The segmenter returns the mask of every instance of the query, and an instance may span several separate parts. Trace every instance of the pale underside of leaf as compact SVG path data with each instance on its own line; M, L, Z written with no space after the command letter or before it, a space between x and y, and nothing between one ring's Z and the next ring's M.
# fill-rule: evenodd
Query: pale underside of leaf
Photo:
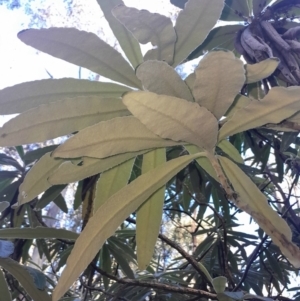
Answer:
M171 139L175 141L183 141L191 143L210 151L215 147L218 128L217 119L205 108L198 105L198 104L170 96L164 95L159 95L149 92L135 92L126 94L123 98L123 101L130 111L135 116L154 133L165 139Z
M81 66L106 77L129 86L141 88L141 86L139 81L135 75L135 72L121 54L112 47L106 43L93 33L78 30L74 28L57 28L53 27L48 29L31 29L22 31L18 33L18 37L22 42L39 50L76 65Z
M132 35L112 14L112 9L119 4L123 4L123 0L97 0L104 15L106 20L108 21L109 25L118 41L122 49L131 63L134 68L143 62L143 56L138 42Z
M72 133L97 123L117 117L129 115L129 112L120 99L108 98L99 98L99 96L91 96L87 97L82 97L70 98L55 102L51 102L29 110L8 121L0 130L0 146L11 146L41 142Z
M277 58L269 58L267 59L255 64L247 64L245 65L246 75L246 83L253 83L261 80L268 77L273 74L279 64L280 60Z
M235 112L242 108L247 106L251 101L251 98L245 96L241 94L238 94L235 99L231 106L229 108L227 112L226 113L226 117L228 118L232 116Z
M221 150L235 161L238 163L243 164L244 164L244 161L237 149L227 140L222 140L222 141L217 144L217 145Z
M136 38L142 45L151 42L155 47L147 52L144 57L144 60L163 60L171 64L173 62L174 50L176 39L176 34L170 19L165 16L155 13L151 13L146 10L139 10L135 8L130 8L123 5L119 5L112 10L113 14Z
M265 196L250 179L235 163L224 157L218 157L226 175L231 183L235 191L238 195L238 201L234 202L239 208L251 215L258 224L272 239L274 243L280 248L282 252L296 268L300 268L300 249L296 245L292 243L292 234L291 230L287 224L269 205Z
M191 101L194 101L193 97L188 87L175 70L165 62L151 60L153 61L147 61L139 66L136 73L138 77L141 81L145 90L159 94L162 94L176 97L184 99Z
M283 87L274 87L269 92L261 101L253 101L245 107L235 112L235 113L222 127L219 134L219 140L221 140L228 136L254 128L261 126L268 123L272 123L276 124L289 117L299 110L300 106L300 88L296 86L292 86L287 88Z
M92 260L103 244L116 230L121 223L147 199L170 179L194 159L203 155L201 152L192 156L184 156L170 161L156 168L141 176L113 195L98 209L89 221L77 240L71 253L67 260L67 264L55 289L53 295L53 301L58 301L60 297L64 294Z
M127 87L111 83L104 83L93 81L68 78L64 78L60 79L47 79L23 83L0 90L0 114L9 114L20 113L43 104L46 104L67 98L83 96L94 96L99 95L104 98L113 98L122 96L126 92L130 91L131 89Z
M85 156L97 158L103 158L127 152L133 152L147 149L179 145L175 142L170 140L165 140L154 134L149 130L136 118L132 116L127 117L120 117L107 121L102 122L84 129L56 149L53 154L56 157L69 158L73 158Z
M196 102L205 107L219 119L224 115L233 102L235 97L240 91L245 82L245 72L242 61L236 58L232 52L218 51L212 51L204 56L195 71L196 77L194 83L193 94ZM230 70L230 76L228 76L228 70Z
M203 42L220 17L224 4L224 0L189 0L183 10L179 14L176 21L175 29L177 36L177 41L175 45L175 54L174 59L173 66L176 66L184 60L195 49Z
M138 265L140 270L144 270L149 264L153 255L158 235L159 234L162 217L164 201L165 191L165 186L163 186L147 199L139 208L136 215L136 232L137 254ZM142 173L145 174L149 171L162 164L166 162L166 154L165 149L159 149L146 153L143 157L142 169Z

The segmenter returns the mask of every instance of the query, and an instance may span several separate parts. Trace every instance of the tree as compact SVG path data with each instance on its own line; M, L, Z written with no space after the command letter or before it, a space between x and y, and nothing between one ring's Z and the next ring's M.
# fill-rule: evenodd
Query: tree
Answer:
M2 216L0 265L3 269L0 278L6 300L111 300L292 300L282 294L293 289L291 274L298 276L300 264L299 235L300 231L299 210L294 209L295 189L299 178L298 137L300 103L298 81L298 27L289 16L298 9L298 1L278 1L268 8L265 1L202 0L170 1L182 8L174 26L168 17L127 7L119 0L109 1L97 0L128 60L94 34L70 28L31 29L20 32L18 36L23 42L39 50L88 69L113 81L103 82L66 78L23 83L0 91L0 114L21 113L0 128L0 145L16 151L19 157L1 154L1 164L11 166L10 170L1 170ZM66 229L48 227L40 210L53 200L63 211L67 201L60 192L70 183L75 183L74 209L82 208L82 226L78 234ZM178 65L205 53L194 72L183 81L174 69ZM25 152L23 145L40 142L67 135L63 143ZM35 245L48 262L39 270L30 266L30 248ZM250 215L250 227L258 227L256 235L240 232L238 228L243 210ZM243 19L245 24L226 25L213 28L218 20L230 20ZM287 194L281 185L283 178L292 178ZM150 42L154 46L143 56L140 45ZM293 300L300 299L296 291Z

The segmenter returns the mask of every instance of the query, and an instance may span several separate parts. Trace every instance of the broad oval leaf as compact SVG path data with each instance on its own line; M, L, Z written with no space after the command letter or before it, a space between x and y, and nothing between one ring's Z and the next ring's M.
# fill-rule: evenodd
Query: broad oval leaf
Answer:
M109 98L105 99L94 96L84 97L70 98L55 102L45 104L27 111L8 121L0 130L0 146L11 146L41 142L72 133L102 121L111 119L115 117L129 115L129 112L120 99Z
M300 87L292 86L287 88L283 87L274 87L269 92L261 101L253 101L245 107L237 111L222 127L219 134L219 140L223 140L225 137L254 128L261 126L268 123L278 123L294 114L295 112L299 111L300 105Z
M203 155L203 153L199 153L194 155L184 156L178 158L170 161L142 175L122 189L110 197L95 213L89 221L77 240L71 253L68 258L66 268L63 270L62 275L53 293L53 301L58 301L60 297L64 294L81 273L93 259L106 240L115 232L119 225L147 199L170 179L194 159Z
M219 160L225 173L232 185L235 191L238 195L238 201L235 201L235 205L246 212L251 215L261 228L271 237L273 241L287 258L296 268L300 268L300 250L296 245L292 243L292 234L291 230L287 224L268 204L266 197L251 180L235 163L224 157L219 157Z
M224 5L224 0L190 0L186 3L185 7L179 14L176 21L175 29L177 36L177 40L175 46L175 52L173 66L176 66L181 63L184 59L188 57L190 53L198 47L205 39L209 33L216 23L220 16Z
M245 65L246 75L246 83L253 83L261 80L268 77L272 74L273 74L277 67L278 67L280 60L277 58L269 58L267 59L255 64L247 64Z
M74 28L57 28L53 27L48 29L30 29L19 32L17 37L24 43L48 54L79 66L81 66L106 77L129 86L141 88L141 86L139 81L135 75L134 71L120 53L106 43L93 33L78 30Z
M126 7L125 5L117 5L112 11L113 15L132 33L141 44L145 44L149 42L155 47L147 52L144 57L145 60L163 60L171 64L173 62L174 50L176 39L176 34L170 19L165 16L155 13L151 13L146 10L139 10L135 8Z
M112 14L112 9L119 4L123 4L123 0L97 0L98 3L104 15L106 20L108 21L109 25L112 30L114 35L117 39L122 49L131 63L134 68L143 62L143 56L138 42L133 36Z
M141 81L145 90L159 94L162 94L176 97L184 99L191 101L194 101L193 97L188 87L175 70L170 66L166 63L161 61L147 61L138 67L136 74Z
M135 116L153 132L165 139L171 139L175 141L183 141L191 143L210 151L215 147L218 128L218 124L216 119L207 109L196 104L182 99L164 95L159 95L149 92L134 92L126 94L123 98L123 101L128 108L132 113Z
M93 81L68 78L64 78L60 79L48 79L22 83L17 85L0 90L0 114L9 114L20 113L43 104L46 104L70 97L102 95L100 97L119 97L126 92L131 91L131 89L127 87L111 83L104 83Z
M233 102L235 97L240 91L245 82L245 72L242 61L236 58L232 52L218 51L214 51L205 55L195 70L196 78L194 82L193 94L196 102L205 107L219 119L224 115ZM232 72L228 77L228 70Z
M179 145L176 142L162 139L150 131L133 116L127 117L120 117L107 121L102 122L84 129L61 145L53 152L53 156L64 158L75 158L83 156L98 158L103 158L127 152L133 152L147 149Z

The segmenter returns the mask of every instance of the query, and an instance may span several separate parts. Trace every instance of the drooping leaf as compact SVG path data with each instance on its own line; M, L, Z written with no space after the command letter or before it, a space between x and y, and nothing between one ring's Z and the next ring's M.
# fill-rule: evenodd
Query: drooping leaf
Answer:
M59 165L64 161L62 160L51 157L51 153L47 153L32 167L26 175L22 184L20 185L19 190L18 202L16 206L19 206L26 203L30 201L46 190L52 186L47 179L53 171L57 169Z
M130 114L120 99L115 98L101 98L94 96L90 97L84 97L70 98L55 102L51 102L29 110L8 121L0 130L0 146L11 146L46 141L61 136L75 132L99 122L111 119L115 117L124 116Z
M151 43L154 47L145 54L144 60L163 60L171 64L173 61L174 51L174 47L176 40L176 34L170 19L165 16L155 13L151 13L146 10L139 10L135 8L130 8L123 5L117 5L112 11L113 15L132 33L141 44Z
M143 85L146 90L154 93L167 95L185 99L190 101L194 101L193 97L188 87L175 70L170 66L166 63L161 61L147 61L140 65L137 70L137 76L141 81Z
M123 98L123 101L130 111L135 116L152 131L163 138L170 139L177 141L183 141L191 143L211 151L215 147L218 126L215 117L206 109L194 103L181 99L164 95L159 95L149 92L135 92L126 94Z
M0 258L0 265L12 275L13 275L16 279L22 286L29 295L33 300L34 301L51 301L51 297L45 290L41 290L36 287L33 277L30 274L26 269L26 267L25 267L13 260L9 258L4 259Z
M279 64L280 60L277 58L269 58L267 59L255 64L247 64L245 65L246 73L246 83L253 83L261 80L273 74Z
M61 145L53 153L53 157L74 158L83 156L87 156L97 158L102 158L128 152L133 152L153 148L172 146L179 144L173 141L164 140L147 129L137 118L131 116L129 117L115 118L84 129Z
M66 268L65 268L53 294L53 301L57 301L68 289L93 258L106 240L109 237L113 234L119 225L149 197L177 173L194 159L203 155L202 152L191 156L183 156L168 162L156 168L141 176L119 191L109 198L97 211L89 221L77 240L71 253L68 259Z
M221 20L230 21L243 21L245 16L245 18L246 18L250 16L250 10L248 4L248 2L244 0L225 0L225 4L224 9L221 16Z
M222 141L217 144L217 145L220 149L235 161L238 163L243 164L244 164L244 161L237 149L227 140L222 140Z
M173 66L176 66L181 63L184 59L188 57L190 53L198 47L205 39L209 33L216 23L220 16L223 8L224 2L223 0L190 0L186 3L185 7L179 14L176 21L175 29L177 36L177 40L175 46L175 54L174 59Z
M287 224L269 205L265 196L250 179L235 163L224 157L219 157L220 162L225 173L232 185L235 191L238 195L238 200L234 204L246 212L251 215L261 228L271 237L273 241L287 258L296 268L300 268L300 250L296 245L292 243L292 235L291 230Z
M111 1L103 0L97 0L98 3L108 23L119 43L124 52L134 68L143 62L143 58L139 43L137 41L132 35L112 14L112 9L119 4L123 4L123 0L109 0Z
M136 220L136 232L137 254L138 265L140 270L144 270L149 264L153 255L160 228L162 217L164 201L165 191L165 186L163 186L152 195L141 205L137 211ZM149 152L143 156L142 173L145 174L149 171L162 164L166 162L166 154L164 149L159 149Z
M19 32L18 37L22 42L39 50L71 63L88 69L96 73L129 86L141 88L141 86L139 81L135 75L134 71L120 53L106 43L93 33L78 30L74 28L57 28L53 27L48 29L30 29Z
M60 79L47 79L23 83L0 90L0 114L8 114L21 113L37 106L57 101L66 98L82 96L90 96L101 95L101 97L119 97L126 92L130 91L131 89L127 87L111 83L103 83L94 81L73 79L71 78L64 78Z
M3 272L0 268L0 288L1 296L2 300L8 301L12 301L11 293L10 293L8 285L5 279L5 277Z
M247 106L239 110L231 117L229 121L224 124L220 131L219 140L221 140L228 136L254 128L261 126L268 123L278 123L287 118L299 110L300 106L300 88L296 86L292 86L287 88L283 87L274 87L269 92L262 100L258 101L252 102Z
M235 97L240 91L245 82L245 72L242 61L236 58L232 52L217 51L213 51L204 56L195 71L196 79L194 83L193 94L196 102L205 107L216 116L217 119L221 118L226 112L232 103ZM232 71L229 77L227 73L230 68L231 72Z

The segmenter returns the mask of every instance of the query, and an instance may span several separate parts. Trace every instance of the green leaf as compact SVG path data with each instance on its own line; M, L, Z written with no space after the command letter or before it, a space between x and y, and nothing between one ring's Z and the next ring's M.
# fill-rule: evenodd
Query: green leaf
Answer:
M0 204L0 213L4 211L4 210L10 206L10 203L6 201L1 201Z
M12 301L12 297L10 292L9 289L7 282L6 282L4 274L2 270L0 268L0 285L1 299L4 301Z
M51 297L47 292L43 290L39 290L36 286L33 278L24 266L9 258L4 259L0 257L0 265L11 274L12 274L25 290L33 300L34 301L51 301Z
M212 281L213 286L215 291L217 292L215 293L223 293L225 291L227 280L227 278L223 276L218 276L220 277L213 278Z
M40 194L52 186L47 179L53 171L57 169L59 165L64 161L62 160L51 157L51 153L47 153L35 164L33 166L26 175L22 184L20 185L19 190L18 202L16 206L22 205L32 200Z
M27 266L25 269L27 270L32 277L35 285L39 290L44 290L46 286L46 278L44 274L40 271L31 267Z
M228 136L254 128L261 126L268 123L278 123L287 118L299 110L300 106L300 96L299 98L300 88L296 86L292 86L287 88L281 87L274 87L269 92L261 101L254 101L245 107L239 110L231 117L229 121L224 124L219 133L219 140L221 140Z
M53 157L74 158L85 156L97 158L102 158L128 152L133 152L152 148L156 148L177 145L177 142L164 140L154 134L149 130L136 118L132 116L117 118L94 125L82 130L56 149L53 153Z
M111 265L112 267L110 252L109 252L107 244L104 244L100 252L100 268L106 272L110 274L112 272L111 269ZM107 290L109 285L110 279L104 276L103 277L104 286Z
M280 61L278 58L269 58L267 59L255 64L247 64L245 65L246 73L246 83L253 83L259 81L272 75L278 66Z
M298 136L298 132L294 133L284 132L282 136L282 141L280 145L280 150L281 152L285 152L288 149L291 144L295 143Z
M24 156L23 160L26 161L27 164L39 159L44 155L49 152L51 152L59 145L50 145L48 146L42 147L35 149L36 150L26 152L26 153Z
M144 60L163 60L171 64L173 61L174 51L174 47L176 40L176 35L171 19L157 13L151 13L146 10L139 10L135 8L126 7L125 5L117 5L112 11L113 15L132 33L141 44L146 44L150 42L154 47L145 54Z
M191 101L194 101L193 97L188 87L175 70L170 66L166 63L161 61L147 61L140 65L137 70L137 76L141 81L145 89L145 90L159 94L162 94L176 97L184 99Z
M171 3L176 6L182 9L183 9L185 5L188 1L189 0L170 0Z
M245 82L245 72L242 61L236 58L232 52L218 51L212 51L203 57L195 71L196 79L194 83L193 94L196 102L205 107L219 119L224 115L233 102L235 97L240 91ZM228 70L232 70L230 76L227 75Z
M225 4L224 9L221 16L221 20L230 21L242 21L245 19L242 17L246 17L246 18L250 16L250 12L249 7L247 1L243 0L225 0Z
M211 151L215 146L218 127L217 121L213 115L208 110L203 107L200 107L198 104L174 97L163 95L159 95L149 92L134 92L126 94L123 98L123 101L130 111L135 116L153 132L165 139L171 139L175 141L183 141L191 143Z
M231 117L235 112L242 108L247 106L251 101L251 98L245 96L240 94L238 94L234 101L226 113L227 118Z
M177 36L177 40L175 46L175 54L174 59L173 66L176 66L181 63L184 59L188 57L190 53L198 47L206 38L212 28L213 28L220 16L224 5L224 0L216 0L213 2L210 0L189 0L185 6L185 7L179 14L176 21L175 29Z
M27 111L8 121L0 130L0 145L5 146L11 146L24 144L28 144L36 142L41 142L72 133L97 123L117 117L122 116L129 115L128 111L120 99L108 98L102 99L93 95L92 97L81 97L65 99L60 101L45 104Z
M24 30L18 33L18 38L26 44L51 55L71 63L88 69L96 73L129 86L141 88L140 82L135 75L134 71L121 54L98 37L96 34L78 30L74 28L54 28L42 29L32 29Z
M253 9L253 13L255 17L259 16L259 15L266 6L268 6L268 4L272 1L270 0L252 0Z
M60 193L53 201L57 207L65 213L68 213L68 208L66 202L64 198Z
M103 0L97 0L98 3L104 15L106 20L108 21L109 25L112 30L114 35L117 39L122 49L131 63L134 68L143 62L143 56L140 47L139 43L137 41L132 35L112 14L112 9L119 4L123 4L123 0L109 0L111 1Z
M48 79L22 83L17 85L0 90L0 114L9 114L20 113L43 104L47 104L53 102L66 98L82 96L92 96L101 95L101 97L119 97L126 92L131 91L130 88L111 83L103 83L94 81L73 79L71 78L64 78L62 79Z
M61 193L66 186L67 185L57 185L50 187L42 196L38 201L36 205L35 206L35 210L40 210L46 207L49 203L57 198Z
M68 259L66 268L65 268L53 294L53 301L57 301L64 294L85 268L92 260L105 241L113 234L121 223L147 199L170 179L194 159L204 155L201 153L190 156L183 156L168 162L158 167L139 177L135 180L109 198L95 213L89 221L77 240L71 253Z
M217 146L225 153L230 157L236 162L242 164L244 164L244 161L237 149L227 140L221 140L223 141L219 142Z
M162 218L164 201L165 191L165 186L163 186L152 195L141 205L137 211L136 220L136 233L137 253L138 265L140 270L145 270L149 264L153 255L157 239L160 229L161 222ZM159 149L149 152L143 156L142 173L145 174L149 171L162 164L166 162L166 156L165 149Z

